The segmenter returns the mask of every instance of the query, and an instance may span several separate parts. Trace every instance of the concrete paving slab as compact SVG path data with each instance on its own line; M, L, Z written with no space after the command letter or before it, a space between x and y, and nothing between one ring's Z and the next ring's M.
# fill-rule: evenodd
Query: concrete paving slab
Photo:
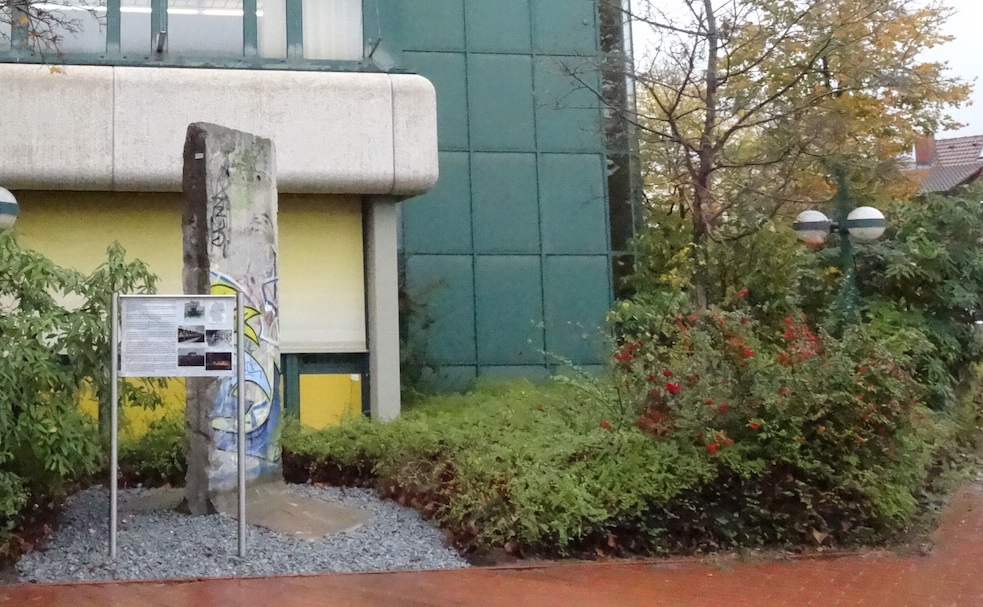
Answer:
M332 503L306 495L282 482L272 482L248 488L246 494L246 514L248 523L302 539L313 539L356 529L369 520L370 515L362 510ZM238 520L238 510L237 493L216 495L212 501L219 512Z
M246 494L247 523L301 539L314 539L359 528L371 518L370 514L362 510L333 503L307 495L282 482L272 482L248 488ZM185 491L180 488L150 489L121 501L119 511L135 513L163 510L176 510L183 501ZM216 495L212 500L219 513L238 520L238 497L236 493Z

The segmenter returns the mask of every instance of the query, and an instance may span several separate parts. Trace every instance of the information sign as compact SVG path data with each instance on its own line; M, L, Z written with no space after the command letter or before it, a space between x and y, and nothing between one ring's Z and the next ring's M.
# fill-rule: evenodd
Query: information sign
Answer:
M147 296L120 298L120 360L119 375L123 377L202 377L233 376L236 372L236 337L235 316L236 300L234 296Z

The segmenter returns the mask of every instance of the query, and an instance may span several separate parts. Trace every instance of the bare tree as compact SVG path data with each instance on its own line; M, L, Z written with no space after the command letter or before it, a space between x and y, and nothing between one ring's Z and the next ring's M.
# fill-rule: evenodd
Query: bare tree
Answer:
M106 0L0 0L0 40L5 39L10 43L13 51L42 55L51 53L60 54L60 46L67 37L78 35L84 26L84 15L87 13L99 21L104 21Z

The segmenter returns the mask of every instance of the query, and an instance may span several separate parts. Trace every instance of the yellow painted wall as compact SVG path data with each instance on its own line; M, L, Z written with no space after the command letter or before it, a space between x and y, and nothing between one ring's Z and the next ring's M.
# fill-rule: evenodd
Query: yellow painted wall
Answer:
M365 331L361 204L358 197L279 195L280 273L279 281L281 340L284 352L332 352L365 351ZM105 261L105 249L115 240L125 247L129 259L142 259L159 278L158 293L182 293L182 250L181 217L183 202L180 193L33 192L22 190L16 194L22 211L14 228L23 246L42 252L58 264L89 272ZM300 404L302 417L320 426L339 418L356 405L351 404L348 375L344 381L302 380ZM140 435L151 421L184 406L184 380L170 381L168 407L154 412L130 411L125 413L132 432ZM325 413L324 402L338 403L334 413ZM95 404L90 402L82 406L95 412Z
M361 386L362 379L360 375L334 374L300 374L300 398L301 402L300 419L303 425L318 429L338 424L347 419L360 416L362 411Z

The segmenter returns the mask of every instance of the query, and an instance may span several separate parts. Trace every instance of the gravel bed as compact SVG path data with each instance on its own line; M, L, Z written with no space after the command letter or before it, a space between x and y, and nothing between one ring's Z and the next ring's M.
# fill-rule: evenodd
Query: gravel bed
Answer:
M443 535L413 510L379 499L369 490L295 486L315 497L369 511L373 518L358 529L315 540L297 539L250 525L247 532L247 556L241 560L237 555L237 521L221 515L195 517L165 510L146 513L120 513L117 562L108 560L108 527L109 493L105 487L91 487L67 499L58 529L43 550L26 555L16 565L22 582L51 582L182 578L418 569L457 568L468 565L456 552L443 546ZM120 491L120 506L141 489Z

